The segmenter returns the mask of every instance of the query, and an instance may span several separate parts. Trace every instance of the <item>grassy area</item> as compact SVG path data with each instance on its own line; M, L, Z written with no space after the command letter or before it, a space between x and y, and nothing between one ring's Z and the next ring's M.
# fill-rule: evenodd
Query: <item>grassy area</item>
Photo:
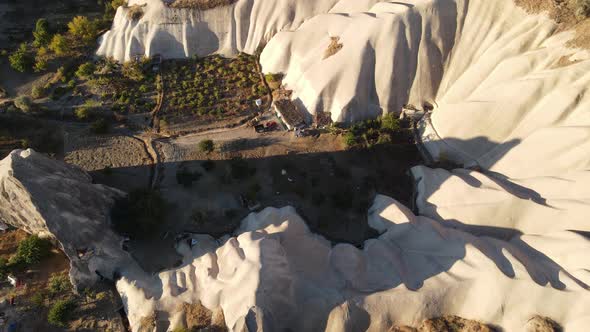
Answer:
M167 123L173 123L182 117L189 116L200 120L215 119L221 119L242 114L254 108L254 101L266 95L268 92L259 75L255 56L241 54L233 59L227 59L217 55L198 59L179 61L169 61L165 63L163 70L163 79L165 90L165 101L164 108L161 113Z

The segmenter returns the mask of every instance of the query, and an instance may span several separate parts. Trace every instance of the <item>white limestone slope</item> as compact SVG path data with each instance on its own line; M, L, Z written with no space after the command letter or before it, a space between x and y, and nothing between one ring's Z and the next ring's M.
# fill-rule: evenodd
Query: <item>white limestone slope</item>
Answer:
M129 60L138 55L150 56L159 54L166 58L182 58L196 55L201 56L217 53L229 56L235 55L239 52L254 53L258 47L265 44L279 31L294 29L307 19L315 15L328 12L340 0L285 0L277 1L255 0L239 0L234 4L203 11L169 8L160 0L130 0L129 5L143 5L144 16L135 22L127 17L127 9L119 7L111 30L102 37L97 54L112 57L121 61ZM353 3L353 7L363 10L377 0L365 0ZM340 2L352 3L341 0Z
M0 220L31 233L56 240L70 260L71 265L70 276L73 283L80 288L90 285L99 279L97 272L110 279L118 266L131 266L135 264L127 253L121 250L122 238L110 230L109 215L114 199L123 195L120 191L105 186L92 184L90 176L81 169L49 158L32 150L16 150L0 162ZM84 249L93 253L82 258L78 256L78 251Z
M556 24L543 15L527 15L510 0L322 1L238 1L236 5L205 12L165 9L155 0L148 1L146 15L138 22L129 22L120 8L112 31L105 35L99 53L125 60L137 53L180 57L217 52L230 55L238 51L252 52L261 43L269 42L260 57L264 72L285 72L284 82L300 105L310 112L329 111L335 121L351 122L399 111L405 102L420 106L426 101L436 106L432 114L421 123L420 132L426 151L436 159L447 159L471 168L451 171L418 167L411 170L417 182L417 217L381 196L372 208L371 225L383 233L379 239L369 240L362 251L344 244L332 247L309 231L292 210L266 210L245 220L242 230L218 248L214 242L186 254L184 267L152 277L131 274L118 283L119 290L128 297L132 326L154 309L171 313L173 326L179 322L174 303L201 300L208 308L223 307L228 325L237 331L257 319L269 330L281 329L347 331L387 329L389 323L414 324L422 319L449 313L500 325L507 331L520 331L532 314L546 315L560 322L567 331L586 331L590 325L589 293L590 175L590 63L587 52L565 47L572 32L556 33ZM332 37L338 37L343 49L328 58L323 57ZM139 288L132 280L142 280Z
M279 331L287 328L298 331L386 331L393 325L418 325L423 319L451 314L500 325L507 331L521 331L532 316L538 314L551 317L564 325L566 331L585 331L590 321L588 286L590 262L586 254L590 248L590 240L575 232L559 231L539 236L517 236L508 241L476 236L444 226L429 218L417 216L391 198L378 196L369 214L370 224L384 232L379 238L366 241L363 250L347 244L332 245L322 237L312 234L293 208L268 208L245 219L234 237L227 239L219 246L210 238L202 236L192 251L183 242L178 250L185 255L181 268L163 272L153 277L135 275L121 279L116 286L126 300L132 327L137 328L141 319L155 311L169 313L170 328L182 326L183 316L179 304L202 302L206 307L223 309L227 326L233 331L253 330L254 322L264 331ZM141 280L143 287L138 287L135 280Z

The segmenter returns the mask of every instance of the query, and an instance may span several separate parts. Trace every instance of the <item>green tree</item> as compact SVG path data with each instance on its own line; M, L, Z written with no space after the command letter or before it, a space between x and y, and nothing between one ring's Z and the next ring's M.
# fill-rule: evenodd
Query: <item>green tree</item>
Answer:
M351 130L344 135L344 140L345 144L349 147L351 147L357 144L357 139L355 135Z
M49 254L50 246L49 242L45 239L41 239L36 235L32 235L27 238L19 243L16 253L11 259L11 264L24 264L29 265L33 264L38 263Z
M49 310L47 318L49 323L55 326L61 327L65 327L67 322L69 319L71 311L74 309L75 304L70 298L65 300L58 300Z
M70 45L67 40L64 36L60 34L56 34L52 39L49 45L49 49L53 51L56 55L60 56L67 55L70 51Z
M67 275L63 274L52 274L48 282L47 288L51 294L56 294L64 292L70 290L72 286L69 279Z
M33 61L32 57L27 48L27 43L22 43L16 51L9 56L9 61L12 68L20 72L24 72L31 68Z
M37 53L35 57L35 63L34 68L35 72L38 72L46 70L48 65L49 52L47 48L43 46L37 49Z
M89 44L96 39L98 32L98 28L97 24L89 19L85 16L75 16L68 24L68 32L74 37L80 40L85 44Z
M382 116L381 121L381 129L383 129L391 131L396 131L400 129L400 127L399 120L391 113L387 113L386 115Z
M130 80L135 81L137 82L142 81L145 79L145 75L141 66L140 63L134 61L130 61L125 63L124 63L122 67L122 72L123 76L124 76Z
M91 77L94 73L95 69L95 65L91 62L87 62L79 66L78 70L75 73L77 77L85 79Z
M209 140L204 140L199 142L198 147L201 152L204 152L209 153L214 151L214 143L212 140L208 139Z
M40 18L36 23L36 27L34 31L33 30L34 41L33 43L35 47L40 47L47 46L51 39L51 36L49 30L49 25L47 20L43 18Z

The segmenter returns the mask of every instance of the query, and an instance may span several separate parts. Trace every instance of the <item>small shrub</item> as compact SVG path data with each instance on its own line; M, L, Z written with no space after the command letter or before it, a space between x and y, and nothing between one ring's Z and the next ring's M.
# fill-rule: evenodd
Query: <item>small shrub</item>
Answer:
M75 303L70 298L65 300L59 300L54 304L53 304L48 313L48 322L52 325L60 327L65 327L67 322L69 319L71 311L75 308Z
M37 99L41 98L45 96L47 91L46 91L44 87L38 85L34 85L32 89L31 96L36 99Z
M20 242L17 249L16 253L11 259L11 264L18 264L31 265L39 262L44 258L48 256L50 251L50 243L46 239L42 239L35 235L32 235Z
M144 12L141 5L134 5L130 7L127 14L127 17L132 20L138 20L142 18L144 14Z
M577 17L582 19L590 16L590 0L575 0L574 2L575 14Z
M212 140L208 139L200 142L199 141L198 147L201 152L210 153L214 151L214 143Z
M34 307L40 308L43 307L44 303L44 297L43 293L39 292L36 292L31 298L31 303L32 303Z
M396 131L400 129L400 124L398 118L393 115L393 113L387 113L386 115L382 116L381 121L381 129L392 131Z
M24 72L32 67L33 59L27 48L26 43L22 43L19 47L14 53L9 56L9 60L11 67L15 70L20 72Z
M92 111L90 108L86 107L83 106L76 109L74 112L75 117L79 120L85 120L89 119L92 115Z
M71 289L71 286L69 278L64 274L52 274L48 282L47 288L50 293L54 295L60 293L65 292Z
M352 147L356 145L357 143L357 139L355 135L351 130L344 135L344 141L347 146L348 147Z
M75 73L77 77L84 79L86 79L92 76L95 70L95 66L92 62L88 62L79 66L78 70Z
M38 20L37 20L35 29L33 32L34 40L33 45L36 47L40 47L45 46L50 42L51 38L49 30L49 25L47 20L43 18L42 18Z
M49 49L53 51L56 55L61 56L67 55L70 51L70 45L66 38L62 35L60 34L56 34L52 39L49 45Z
M108 133L110 128L108 123L104 118L100 118L102 119L97 120L91 124L91 130L96 134L100 135Z
M97 36L98 32L98 28L97 23L92 21L84 16L75 16L68 24L68 31L72 36L81 41L85 44L91 43Z

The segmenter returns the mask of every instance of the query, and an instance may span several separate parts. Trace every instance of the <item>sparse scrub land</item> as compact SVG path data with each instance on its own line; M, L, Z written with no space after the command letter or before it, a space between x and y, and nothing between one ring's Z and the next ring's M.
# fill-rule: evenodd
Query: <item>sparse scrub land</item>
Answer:
M91 93L101 100L103 107L108 108L115 112L124 113L133 113L150 112L156 106L157 88L157 79L156 74L149 70L149 62L146 58L140 62L133 61L122 64L113 61L109 59L101 59L97 64L87 63L81 65L76 72L77 76L82 79L85 86Z
M164 63L163 74L164 85L166 89L166 101L162 111L164 119L169 123L180 122L182 118L190 117L191 119L206 120L222 119L232 116L238 116L255 109L254 101L265 96L268 92L259 75L256 64L256 58L245 54L241 54L234 59L228 59L217 56L212 56L204 58L182 61L168 61Z

